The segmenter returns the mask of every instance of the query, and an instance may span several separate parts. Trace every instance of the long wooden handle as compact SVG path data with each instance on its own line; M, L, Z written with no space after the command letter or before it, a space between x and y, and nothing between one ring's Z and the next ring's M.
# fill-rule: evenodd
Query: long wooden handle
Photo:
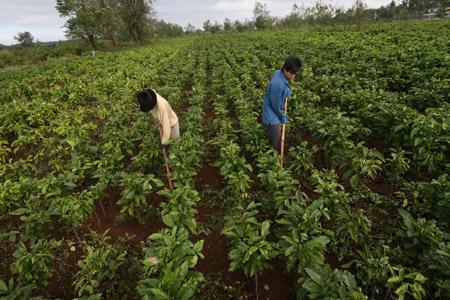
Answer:
M284 149L285 137L285 132L286 124L283 124L282 127L281 148L281 160L280 165L281 163L281 167L283 167ZM288 98L286 96L285 100L284 111L285 115L287 115L287 102Z
M164 147L162 148L163 152L164 160L165 162L166 170L168 177L169 187L170 191L173 191L173 187L172 182L170 176L170 171L167 159L166 149ZM162 144L163 137L162 126L160 122L158 122L159 126L160 135L161 143Z

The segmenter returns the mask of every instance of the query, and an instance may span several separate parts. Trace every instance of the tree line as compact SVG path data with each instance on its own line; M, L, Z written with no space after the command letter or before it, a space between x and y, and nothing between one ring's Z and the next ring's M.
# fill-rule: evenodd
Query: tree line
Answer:
M358 31L364 22L378 22L404 20L419 18L429 11L434 11L437 17L442 17L449 13L445 10L450 6L450 0L403 0L398 6L394 0L388 5L375 9L368 9L364 0L355 0L354 4L348 9L318 0L311 7L300 6L294 3L290 14L283 18L271 16L266 3L255 1L252 19L243 21L226 18L222 24L217 21L213 23L209 20L204 21L202 29L193 27L190 23L184 28L177 24L168 23L157 19L154 7L154 0L56 0L56 7L61 17L68 18L64 27L66 36L70 40L86 40L89 49L98 49L98 40L110 40L114 48L118 46L118 41L139 44L146 40L158 37L174 37L186 34L195 34L257 30L267 30L294 29L303 27L342 26L346 28L356 24ZM22 46L29 46L33 44L33 36L28 32L23 32L14 37Z
M395 1L391 1L388 5L375 9L369 9L363 0L355 0L351 8L345 9L338 5L327 3L321 0L317 0L314 5L307 7L294 3L290 14L283 18L273 17L271 16L266 4L255 2L252 20L247 20L243 23L237 20L233 24L229 19L225 19L223 25L216 21L213 26L209 20L204 22L203 27L204 31L212 33L223 31L242 31L254 29L265 30L270 29L274 30L283 29L295 29L307 26L319 28L325 26L342 26L347 27L353 25L357 25L358 31L363 23L384 22L420 19L428 12L433 11L436 18L442 17L450 15L449 7L450 5L450 0L403 0L398 6Z

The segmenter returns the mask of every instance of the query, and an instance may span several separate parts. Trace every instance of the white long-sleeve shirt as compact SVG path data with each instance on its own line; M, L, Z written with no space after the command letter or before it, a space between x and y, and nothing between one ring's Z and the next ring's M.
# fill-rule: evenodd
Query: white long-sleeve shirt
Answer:
M157 93L155 92L157 97L157 101L155 106L150 112L152 113L153 117L157 119L162 126L163 131L162 144L166 144L170 138L171 130L171 126L175 125L178 121L178 117L172 109L170 105L167 100Z

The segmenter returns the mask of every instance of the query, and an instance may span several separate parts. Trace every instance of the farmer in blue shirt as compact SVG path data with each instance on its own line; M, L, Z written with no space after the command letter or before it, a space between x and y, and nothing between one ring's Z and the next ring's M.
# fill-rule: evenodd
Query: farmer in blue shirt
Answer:
M273 74L266 91L264 101L262 113L262 121L266 126L269 140L273 148L280 153L281 151L281 133L280 124L285 124L288 122L286 114L284 112L285 99L291 95L291 91L288 85L288 81L294 79L297 73L302 67L302 62L297 56L289 56L285 61L281 70L276 70Z

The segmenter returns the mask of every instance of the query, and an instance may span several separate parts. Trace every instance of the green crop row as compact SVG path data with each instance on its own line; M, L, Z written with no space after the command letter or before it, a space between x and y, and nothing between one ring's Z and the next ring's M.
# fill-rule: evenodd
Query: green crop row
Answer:
M0 278L0 295L6 299L25 298L45 294L50 280L69 257L73 247L82 251L72 288L77 298L94 299L112 296L117 298L172 299L191 299L204 288L205 276L196 267L198 260L204 259L197 217L199 204L208 194L195 188L199 170L207 164L218 169L223 179L223 190L213 193L221 198L208 200L223 209L224 217L219 221L221 234L228 239L229 271L242 272L254 282L258 293L259 276L277 259L284 261L298 299L394 299L408 297L416 299L444 299L450 296L449 257L450 181L448 177L450 138L449 83L448 20L413 23L407 31L397 24L375 24L360 32L348 32L335 29L250 33L193 37L160 41L148 46L112 53L99 53L94 57L54 60L37 66L2 70L0 74L0 205L1 219L11 224L0 232L0 238L14 246L12 261L0 264L9 270L10 278ZM284 166L270 148L261 119L261 112L265 89L273 73L288 55L298 55L304 62L303 70L290 85L294 94L288 99L287 149ZM170 102L180 119L181 138L172 142L169 159L170 175L166 175L160 152L157 125L148 114L140 113L135 102L136 91L153 87ZM122 240L110 244L106 232L85 233L88 220L98 221L106 215L105 206L112 206L144 226L157 218L166 226L137 245L131 246ZM157 208L147 204L157 195L165 199ZM166 188L169 177L174 183L174 190ZM206 111L213 112L213 120L206 121ZM136 288L130 286L127 277L134 277Z

